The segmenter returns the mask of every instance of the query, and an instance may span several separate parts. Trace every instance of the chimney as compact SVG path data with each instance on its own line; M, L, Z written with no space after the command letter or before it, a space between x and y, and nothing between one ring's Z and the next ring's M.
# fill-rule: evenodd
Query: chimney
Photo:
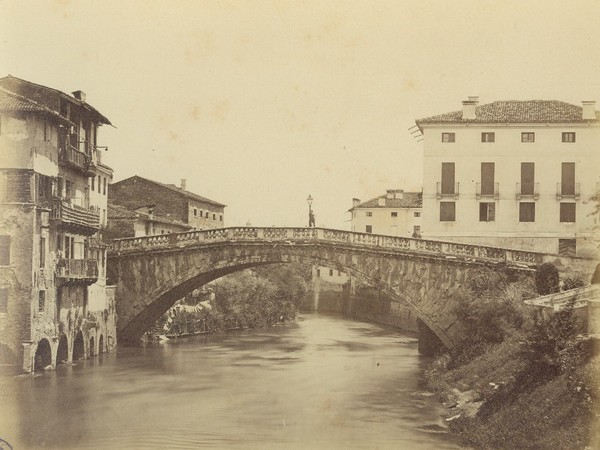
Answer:
M186 190L186 179L181 179L181 188L182 190Z
M470 96L467 100L462 102L463 106L462 114L462 118L468 120L474 120L476 117L476 106L478 105L479 101L477 96Z
M396 190L390 189L389 188L386 192L386 198L389 199L394 199L395 197Z
M395 197L397 199L403 199L403 192L405 191L401 190L396 190Z
M360 199L357 198L353 198L352 201L352 207L355 208L360 204Z
M386 200L385 196L380 196L382 197L378 197L378 206L380 207L384 207L386 204Z
M81 101L84 102L86 101L86 95L83 91L79 90L72 92L72 94L76 99Z
M594 101L582 101L582 119L585 120L596 120L596 113L595 106L596 102Z

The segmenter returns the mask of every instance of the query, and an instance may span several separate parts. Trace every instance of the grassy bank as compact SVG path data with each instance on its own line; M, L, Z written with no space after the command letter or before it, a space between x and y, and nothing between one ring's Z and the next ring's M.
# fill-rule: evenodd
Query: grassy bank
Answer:
M572 307L548 317L522 308L522 297L536 295L524 281L509 281L501 276L483 274L464 294L464 300L456 311L465 329L466 337L460 348L451 353L438 356L427 371L426 376L429 386L444 402L448 409L447 418L450 427L462 436L466 445L479 449L600 449L599 417L600 369L599 340L582 334Z

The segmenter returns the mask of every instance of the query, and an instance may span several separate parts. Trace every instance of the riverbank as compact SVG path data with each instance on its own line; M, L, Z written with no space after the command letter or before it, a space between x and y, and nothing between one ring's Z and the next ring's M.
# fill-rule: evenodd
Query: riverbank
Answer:
M599 419L598 411L600 360L598 353L598 340L588 339L587 344L581 340L581 345L591 345L595 347L595 356L555 375L528 373L530 362L524 358L522 335L515 335L501 343L490 347L488 351L465 364L452 367L451 360L447 355L438 357L425 372L429 388L437 394L447 408L447 421L451 429L460 435L467 445L480 449L600 449Z

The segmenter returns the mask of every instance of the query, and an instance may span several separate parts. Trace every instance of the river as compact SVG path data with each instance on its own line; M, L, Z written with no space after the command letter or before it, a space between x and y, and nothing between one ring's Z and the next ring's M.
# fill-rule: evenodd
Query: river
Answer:
M426 391L421 373L428 359L418 355L416 339L381 326L320 314L302 314L297 322L267 329L233 332L220 335L191 337L140 348L120 348L116 354L102 355L74 366L59 366L56 371L33 376L27 375L1 379L2 407L0 414L0 437L18 449L31 447L128 449L147 448L189 449L193 448L318 449L456 449L461 448L456 438L445 428L442 406Z

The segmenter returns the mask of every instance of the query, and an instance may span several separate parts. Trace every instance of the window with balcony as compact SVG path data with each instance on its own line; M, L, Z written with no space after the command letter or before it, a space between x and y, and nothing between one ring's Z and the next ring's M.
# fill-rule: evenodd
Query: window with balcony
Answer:
M576 133L574 132L563 132L562 135L562 142L567 143L572 143L576 142Z
M451 162L443 162L441 169L441 195L455 195L455 163Z
M366 225L366 233L372 233L372 225Z
M455 141L455 133L451 133L447 132L446 133L442 133L442 142L445 143L454 143Z
M495 195L495 163L491 162L482 162L481 165L481 176L480 195L485 196L491 196Z
M575 163L571 162L563 162L561 168L561 185L560 192L561 196L575 196L576 192L575 185Z
M0 288L0 313L7 313L8 307L8 288Z
M535 193L535 164L532 162L521 162L521 171L520 194L523 195L529 195L533 196Z
M11 235L0 235L0 266L6 266L10 265L10 251Z
M531 143L535 142L535 133L533 132L522 132L521 135L521 142L524 143Z
M481 135L481 142L486 143L491 143L495 142L495 133L493 132L482 132Z
M440 221L455 221L455 202L440 202Z
M559 255L564 256L576 256L576 239L559 239Z
M520 202L519 205L519 222L535 222L535 203L531 202Z
M576 203L560 203L560 223L572 223L576 222Z
M495 202L481 202L479 205L479 220L482 222L491 222L495 221Z

